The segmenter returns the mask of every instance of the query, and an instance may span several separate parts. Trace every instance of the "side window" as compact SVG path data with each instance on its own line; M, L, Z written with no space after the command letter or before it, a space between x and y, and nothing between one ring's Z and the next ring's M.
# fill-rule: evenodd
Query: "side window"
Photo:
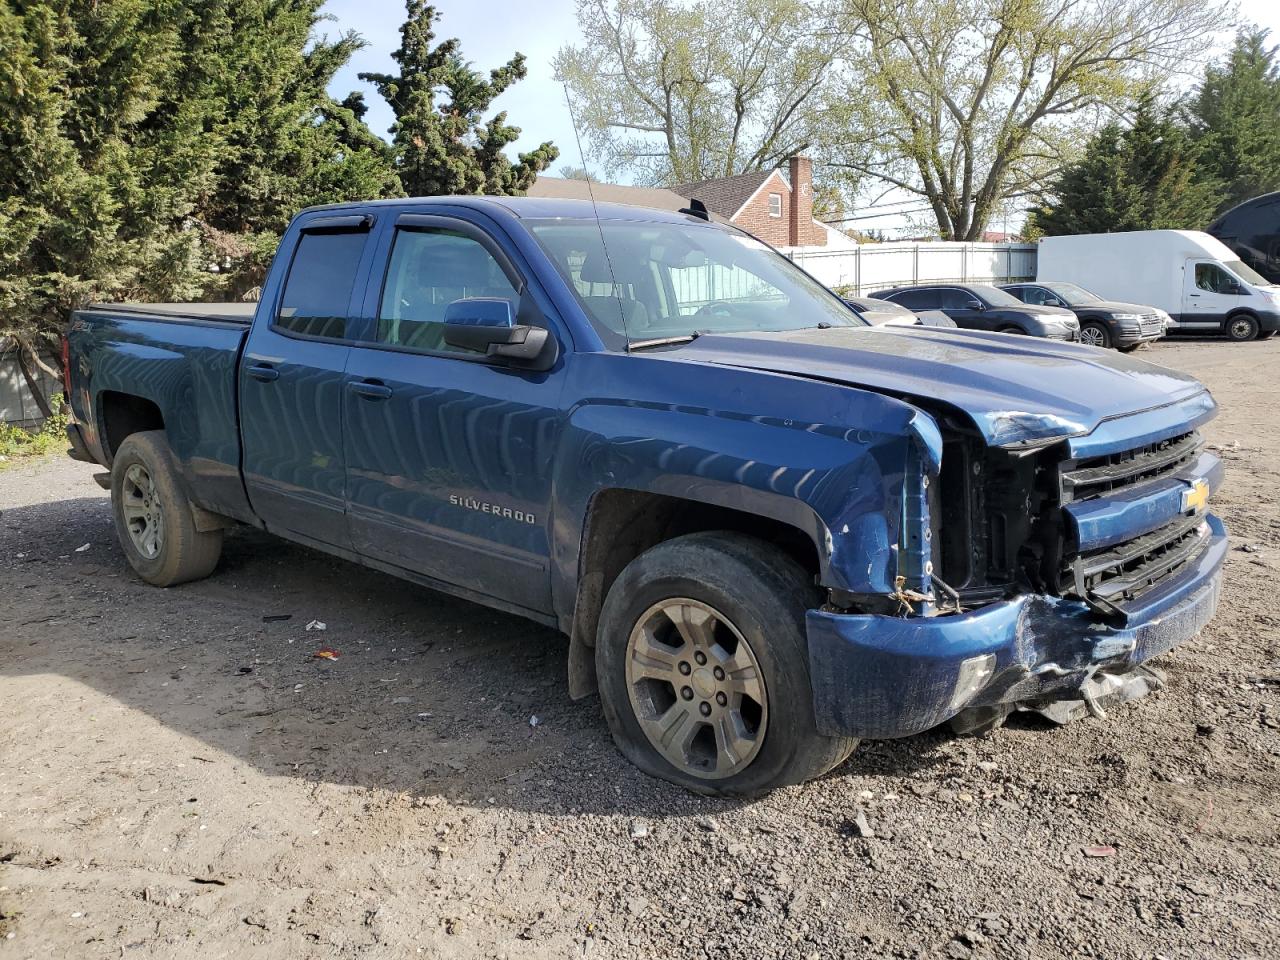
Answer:
M940 309L946 310L965 310L970 309L970 302L975 299L972 295L964 291L952 288L938 291Z
M935 309L937 305L937 291L923 290L912 290L893 295L890 299L912 310Z
M381 300L375 337L378 342L417 350L474 355L472 351L446 344L443 337L445 313L449 303L466 298L498 298L510 301L513 315L518 307L519 295L494 258L479 241L464 233L444 229L402 230L396 234Z
M1195 281L1198 288L1205 291L1226 294L1234 293L1237 286L1233 278L1217 264L1209 263L1197 263L1195 269Z
M1020 287L1009 292L1025 303L1032 305L1045 305L1053 296L1050 291L1040 287Z
M349 305L364 246L369 236L367 231L356 232L304 233L296 250L285 285L279 311L272 326L291 333L340 339L346 336Z
M782 215L782 195L778 193L770 193L768 196L768 210L770 218L780 218Z

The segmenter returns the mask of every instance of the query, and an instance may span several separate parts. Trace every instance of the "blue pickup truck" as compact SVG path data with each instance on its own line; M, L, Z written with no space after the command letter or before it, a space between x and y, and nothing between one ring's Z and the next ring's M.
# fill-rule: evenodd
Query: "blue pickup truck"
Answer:
M949 721L958 729L989 729L1020 708L1064 720L1146 692L1160 682L1144 662L1196 634L1214 614L1227 544L1223 523L1206 509L1223 469L1198 432L1216 408L1204 386L1173 370L1083 347L998 334L924 327L872 327L803 271L744 232L683 212L526 198L437 198L309 208L289 226L256 305L95 305L74 313L65 344L72 456L104 465L121 546L140 577L163 587L211 574L227 527L246 524L378 570L556 627L569 636L568 685L575 698L597 691L617 746L643 770L705 793L750 794L817 776L844 760L860 738L904 737Z

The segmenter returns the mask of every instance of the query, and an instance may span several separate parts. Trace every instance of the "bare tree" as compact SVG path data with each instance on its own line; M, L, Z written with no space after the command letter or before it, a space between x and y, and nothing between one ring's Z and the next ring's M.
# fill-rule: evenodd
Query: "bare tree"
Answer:
M591 155L609 173L627 170L647 182L676 184L769 167L813 143L819 92L842 41L826 28L826 13L802 0L746 0L733 4L704 0L578 0L578 19L584 42L562 48L554 61L557 77L567 85L576 117L589 141Z
M1211 34L1230 21L1225 5L1207 0L837 0L857 48L848 65L847 95L830 102L824 160L858 180L876 180L925 199L945 239L977 240L1003 202L1032 194L1062 163L1104 113L1131 105L1205 47Z

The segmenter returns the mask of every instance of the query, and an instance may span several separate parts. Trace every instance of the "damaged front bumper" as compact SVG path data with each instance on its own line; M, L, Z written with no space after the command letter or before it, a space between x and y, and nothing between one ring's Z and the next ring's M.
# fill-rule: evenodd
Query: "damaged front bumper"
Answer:
M879 739L914 735L958 716L999 718L1018 705L1044 710L1059 701L1086 704L1109 692L1119 700L1134 694L1133 667L1198 634L1215 614L1227 544L1225 528L1217 516L1207 515L1211 537L1196 560L1128 605L1122 622L1104 623L1082 602L1044 595L1026 595L956 615L901 618L810 610L806 621L817 728L824 734Z

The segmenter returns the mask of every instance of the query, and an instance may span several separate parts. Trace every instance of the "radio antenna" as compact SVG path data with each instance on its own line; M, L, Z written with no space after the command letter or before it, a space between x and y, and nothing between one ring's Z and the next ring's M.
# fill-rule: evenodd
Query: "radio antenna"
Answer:
M587 185L588 193L603 252L610 277L613 296L618 308L621 327L629 352L631 341L626 325L625 314L621 300L621 292L612 263L598 210L593 188L592 179L587 167L578 127L567 82L562 82L570 118L573 128L581 165L582 173Z

